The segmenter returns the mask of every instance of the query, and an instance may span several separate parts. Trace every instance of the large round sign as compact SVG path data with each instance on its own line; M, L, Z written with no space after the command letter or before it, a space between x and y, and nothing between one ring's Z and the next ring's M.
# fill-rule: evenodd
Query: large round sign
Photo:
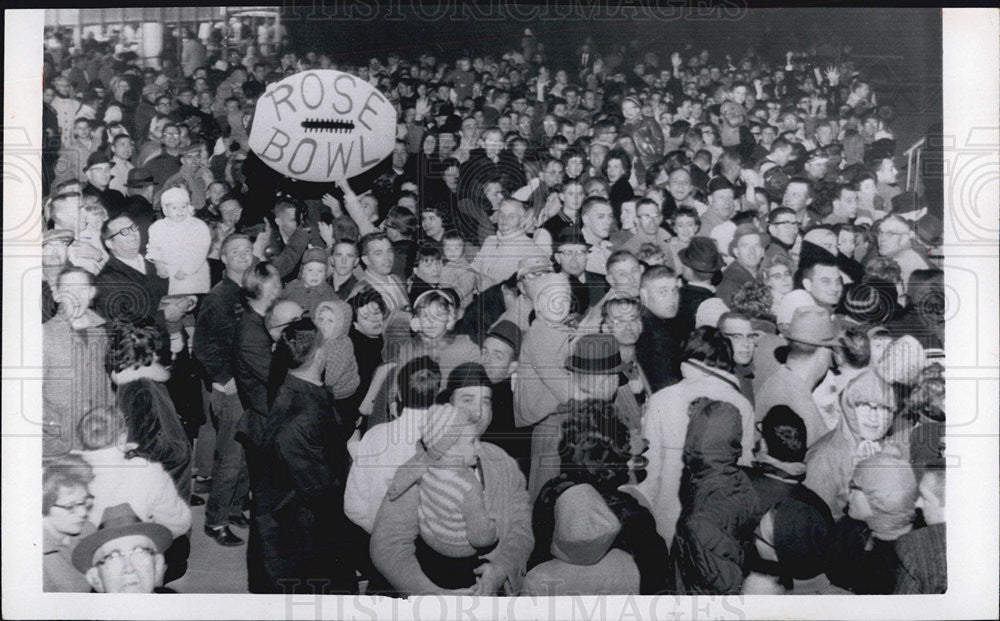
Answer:
M270 167L285 176L311 182L326 182L355 176L371 168L391 154L394 146L396 125L396 110L386 97L370 84L352 75L334 70L312 70L295 74L268 86L257 102L249 138L249 147Z

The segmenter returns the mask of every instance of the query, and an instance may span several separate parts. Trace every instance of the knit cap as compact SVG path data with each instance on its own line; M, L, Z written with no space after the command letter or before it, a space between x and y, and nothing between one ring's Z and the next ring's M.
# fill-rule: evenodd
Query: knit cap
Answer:
M317 262L321 263L325 266L327 263L327 253L325 250L318 248L312 248L304 251L301 262L303 266L312 262Z
M807 431L803 420L790 407L783 405L776 405L767 412L761 424L761 434L767 446L767 454L779 461L790 463L800 463L805 460L807 441Z
M560 495L555 504L555 527L551 549L552 554L560 560L576 565L593 565L604 557L617 536L621 528L620 522L594 487L588 484L580 484L569 488Z
M462 433L475 433L467 424L467 417L459 408L449 407L424 417L421 433L422 442L429 457L434 460L440 460L455 443Z
M878 375L888 382L910 385L916 382L921 372L927 365L926 354L921 344L912 335L904 335L894 341L887 347L878 361L873 365Z
M888 446L885 450L862 461L856 467L852 479L865 495L874 514L868 522L870 527L875 531L890 532L908 528L913 515L918 494L918 487L913 469L908 461L900 457L895 446Z

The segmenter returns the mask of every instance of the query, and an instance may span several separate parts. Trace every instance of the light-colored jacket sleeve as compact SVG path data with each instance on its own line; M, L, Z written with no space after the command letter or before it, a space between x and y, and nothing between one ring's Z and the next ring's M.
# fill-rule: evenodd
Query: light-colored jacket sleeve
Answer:
M377 470L372 464L368 454L368 447L370 443L364 440L369 436L365 436L357 446L357 455L350 469L345 487L344 508L346 516L353 522L364 529L367 533L372 533L378 504L373 502L371 496L374 475Z
M211 232L209 228L201 219L191 218L188 222L188 235L185 243L174 248L171 257L171 262L175 275L177 270L183 271L189 276L195 273L200 269L207 268L207 258L212 242Z
M191 530L192 518L190 507L180 496L172 479L159 463L149 462L150 473L147 491L150 495L151 520L168 528L175 539Z
M673 540L681 508L679 492L683 466L683 447L685 439L684 434L672 434L671 415L676 410L667 401L667 395L660 395L659 399L653 398L643 421L643 435L649 442L647 476L644 481L636 486L636 490L645 498L656 522L657 530L669 547ZM686 416L686 404L683 410Z
M505 590L508 595L515 595L520 591L527 563L534 546L531 511L532 506L524 477L514 460L500 449L492 445L484 445L482 453L484 461L489 461L489 465L485 467L487 512L494 516L506 516L505 520L498 520L499 540L498 546L485 557L491 562L503 567L506 573Z
M376 517L370 543L370 553L374 566L389 582L398 591L406 595L414 595L442 593L446 591L430 580L422 570L416 557L416 540L419 535L419 525L417 517L417 511L419 504L419 486L413 486L394 500L389 500L388 496L384 498Z

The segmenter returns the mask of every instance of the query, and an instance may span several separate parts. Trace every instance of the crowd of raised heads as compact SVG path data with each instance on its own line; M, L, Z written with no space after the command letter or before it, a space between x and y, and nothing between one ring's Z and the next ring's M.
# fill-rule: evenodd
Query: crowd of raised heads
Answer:
M941 206L906 186L893 114L845 50L794 50L778 58L690 49L600 48L586 38L573 54L553 59L535 34L448 59L418 50L366 58L284 48L267 39L168 32L169 55L142 60L121 41L85 39L77 50L53 32L45 48L43 127L44 590L67 592L166 592L187 572L192 546L245 546L248 592L420 594L535 594L944 593L944 323ZM345 71L377 88L398 112L394 150L382 163L351 179L311 184L281 176L247 147L256 102L269 85L299 71Z

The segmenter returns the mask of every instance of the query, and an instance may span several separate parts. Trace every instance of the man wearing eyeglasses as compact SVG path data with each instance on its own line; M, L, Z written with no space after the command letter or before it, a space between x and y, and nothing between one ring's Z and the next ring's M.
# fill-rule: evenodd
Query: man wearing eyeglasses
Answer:
M793 252L798 252L796 247L799 236L799 226L798 217L795 211L787 207L778 207L771 211L768 217L768 231L770 238L770 242L765 252L765 258L769 258L776 254L783 253L792 256Z
M752 405L754 404L753 377L753 359L756 349L759 334L752 324L751 319L742 313L728 312L719 317L718 328L730 342L733 348L734 372L739 381L740 391Z
M80 541L73 553L73 564L84 575L95 592L102 593L137 593L174 592L161 588L166 568L164 552L172 541L172 535L165 526L152 522L142 522L126 502L104 510L99 530Z
M168 293L168 280L157 275L155 266L140 254L141 237L138 227L132 219L126 216L120 216L107 221L103 226L101 236L110 255L109 260L96 278L97 293L95 304L99 314L111 321L119 319L131 322L148 316L165 328L167 321L179 321L187 309L187 302L182 298L161 307L159 302Z
M568 274L573 298L571 311L583 314L601 300L607 292L608 286L606 278L600 274L586 270L587 261L589 250L589 245L578 228L574 227L567 227L558 234L554 249L555 260L560 266L562 272Z
M897 262L901 269L904 288L908 283L910 274L917 269L927 269L930 264L912 248L912 240L915 235L911 226L905 219L897 215L891 215L879 224L877 230L878 255L890 258Z

